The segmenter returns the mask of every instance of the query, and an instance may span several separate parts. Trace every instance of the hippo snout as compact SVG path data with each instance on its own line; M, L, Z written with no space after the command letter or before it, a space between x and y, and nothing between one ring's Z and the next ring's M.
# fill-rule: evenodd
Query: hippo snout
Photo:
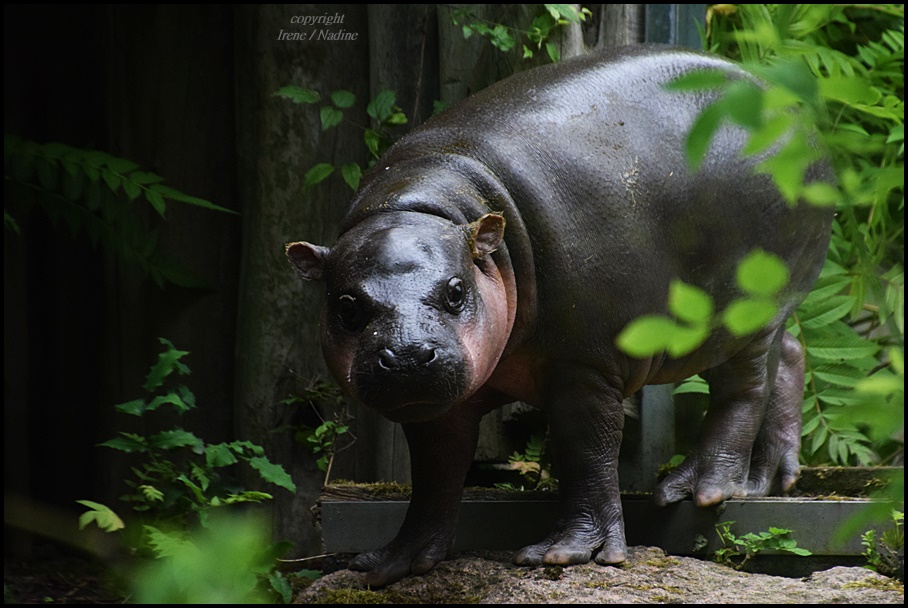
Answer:
M438 359L435 345L429 343L425 343L414 347L400 348L393 350L390 348L385 348L379 351L377 358L378 367L386 371L391 372L424 366L432 363Z
M467 377L465 361L455 348L448 348L436 342L424 340L411 343L383 344L361 351L354 363L353 385L355 394L360 401L393 419L423 418L419 410L430 410L436 415L463 397Z

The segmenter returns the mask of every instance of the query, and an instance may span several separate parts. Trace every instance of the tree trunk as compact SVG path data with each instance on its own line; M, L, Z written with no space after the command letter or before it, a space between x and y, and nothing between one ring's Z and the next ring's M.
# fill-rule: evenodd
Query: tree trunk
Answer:
M278 489L274 502L275 538L293 540L298 553L316 552L321 542L309 511L316 501L322 477L308 448L294 442L294 431L287 426L298 425L308 413L280 401L303 393L311 378L327 376L317 343L322 286L301 284L285 258L284 246L288 241L307 240L318 243L334 243L337 223L352 192L336 173L316 187L304 188L304 174L314 164L326 162L338 165L365 159L362 132L349 126L323 132L318 112L334 90L346 89L356 94L356 106L348 112L358 124L364 124L369 70L365 5L259 5L236 8L237 130L239 174L238 194L243 215L243 230L236 362L237 436L263 445L271 461L282 463L297 484L296 496ZM319 89L323 102L315 106L299 105L273 95L280 87L291 84ZM333 24L299 25L291 21L296 16L315 16L338 15ZM277 39L283 34L306 33L308 39L314 31L316 40ZM328 40L319 32L352 34L353 40Z

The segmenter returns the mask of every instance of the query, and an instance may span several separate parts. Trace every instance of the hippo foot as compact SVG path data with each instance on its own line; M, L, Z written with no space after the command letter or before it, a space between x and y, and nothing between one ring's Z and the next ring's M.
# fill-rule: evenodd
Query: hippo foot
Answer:
M349 569L366 572L365 583L370 587L385 587L411 574L425 574L446 557L449 542L399 542L397 538L383 548L373 551L359 554L347 564Z
M684 462L667 476L657 487L654 493L654 499L660 507L692 497L696 505L701 507L716 504L733 497L747 495L746 481L748 456L726 454L710 457L694 454L687 457Z
M524 566L551 565L569 565L586 563L595 555L594 560L601 565L617 564L625 561L627 556L627 548L620 516L618 522L609 529L599 530L587 518L582 522L576 521L566 525L560 524L543 542L522 548L513 558L515 564Z
M765 422L755 443L751 459L748 482L745 487L745 496L762 496L785 493L794 486L800 474L800 466L799 459L801 426L800 421L800 406L795 414L787 420L782 417L774 417Z
M769 422L762 428L749 459L745 456L722 455L709 458L696 454L689 457L660 483L654 493L655 502L662 506L692 497L697 506L710 506L734 497L755 496L764 496L786 492L794 485L798 478L800 470L798 455L800 426L792 430ZM750 466L741 466L745 462Z

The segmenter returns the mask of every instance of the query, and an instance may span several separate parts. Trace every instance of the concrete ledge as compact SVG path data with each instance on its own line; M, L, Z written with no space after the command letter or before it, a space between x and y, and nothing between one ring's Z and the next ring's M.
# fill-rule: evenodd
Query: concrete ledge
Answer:
M792 538L818 556L859 556L863 550L859 532L840 544L834 543L832 537L842 524L870 503L869 499L840 500L789 498L734 499L712 508L698 508L689 500L662 509L644 497L624 497L623 504L628 544L659 547L673 555L699 555L717 550L721 545L714 526L719 522L734 521L731 531L737 535L768 530L770 526L793 529ZM454 546L454 551L491 550L512 550L537 542L547 534L557 515L558 502L556 496L540 497L536 494L533 498L518 500L464 500ZM353 553L377 548L393 539L403 521L408 504L407 500L354 500L323 497L321 504L322 528L326 552Z

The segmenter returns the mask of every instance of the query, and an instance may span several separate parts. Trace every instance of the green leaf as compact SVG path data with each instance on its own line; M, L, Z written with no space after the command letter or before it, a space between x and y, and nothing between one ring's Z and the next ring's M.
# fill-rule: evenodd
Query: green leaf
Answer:
M561 58L560 50L558 46L552 43L547 42L545 46L548 55L553 63L557 63Z
M153 391L162 385L165 378L175 371L181 374L188 374L188 369L182 364L179 361L182 357L189 354L189 351L183 351L175 349L172 344L162 339L158 339L169 348L164 352L159 354L157 362L152 367L146 377L146 381L143 387L148 392Z
M116 172L122 176L133 171L140 166L136 163L127 159L117 158L112 158L108 161L107 165L110 170Z
M140 399L136 399L122 404L115 405L116 410L122 413L138 416L141 416L146 410L146 405L144 400Z
M164 178L151 172L133 172L127 177L128 181L141 185L147 185L157 183L164 181Z
M714 309L712 298L703 290L695 286L687 284L679 280L673 280L669 287L668 309L677 318L683 321L696 324L706 323L711 319Z
M395 112L386 120L387 124L392 125L400 125L407 124L408 120L406 116L403 112Z
M817 80L820 93L823 97L851 105L860 104L866 104L873 105L880 101L882 94L863 79L843 76L829 76Z
M168 404L173 405L178 414L182 414L192 409L190 405L185 402L176 392L168 392L167 394L155 397L145 406L145 411L153 411L158 409L161 405Z
M381 123L388 119L392 112L396 100L396 96L394 92L389 90L384 90L377 95L367 106L367 114Z
M508 28L502 24L498 24L490 31L489 38L491 43L502 52L507 52L516 45L516 41L513 36L509 33Z
M685 146L687 161L692 172L698 170L708 152L713 135L720 125L723 117L723 112L718 104L714 103L705 108L696 119L686 139Z
M675 388L672 395L691 393L709 394L710 390L707 382L697 375L686 380Z
M307 171L304 178L304 187L310 187L323 181L332 174L335 169L333 165L326 163L318 163Z
M79 530L84 529L89 523L94 522L103 530L109 532L113 532L125 528L125 525L121 518L114 513L111 509L102 504L86 500L77 500L76 502L92 510L83 513L79 518Z
M372 129L366 129L364 136L364 141L371 154L377 159L381 153L381 138L379 134Z
M320 100L320 96L318 92L310 89L305 89L295 85L288 85L281 88L272 95L274 96L283 97L291 100L295 103L305 103L309 104L316 103Z
M164 498L164 493L152 486L148 485L141 485L135 488L141 492L146 501L151 502L163 502Z
M723 108L732 121L751 130L761 128L763 124L762 116L764 97L762 90L758 88L756 84L748 81L739 81L731 84L726 91L722 99Z
M190 447L199 448L204 447L204 443L192 433L181 429L175 429L158 433L149 437L149 445L154 448L163 449L172 449L184 447Z
M339 110L330 106L323 106L320 110L320 118L322 130L326 130L336 126L342 122L343 118L343 113Z
M816 149L809 145L804 139L803 133L797 131L781 150L769 158L760 163L760 170L771 175L779 190L790 204L794 204L799 198L804 180L805 173L809 165L818 159L819 155Z
M163 197L160 193L146 189L145 195L146 199L152 206L155 210L162 218L165 217L166 205Z
M155 552L157 557L171 557L191 555L201 555L197 547L190 541L185 539L184 534L180 532L166 533L153 526L148 525L144 525L143 528L148 539L148 546Z
M142 436L130 433L121 432L121 437L115 438L99 444L99 446L112 448L121 451L129 453L138 452L145 452L148 448L147 440Z
M354 192L358 189L362 174L362 170L356 162L346 164L342 167L341 171L343 179Z
M124 179L122 183L123 188L129 200L132 201L136 200L142 193L142 187L135 182L128 179Z
M862 370L847 365L833 364L826 364L818 367L813 370L813 375L817 378L826 382L840 386L853 388L862 379L866 377L866 373Z
M188 195L178 190L162 184L151 185L149 190L176 202L194 205L208 209L233 214L238 214L234 211L214 204L204 199Z
M252 468L258 471L263 480L275 484L292 492L296 492L296 487L290 476L281 465L271 463L265 456L258 456L249 459L249 463Z
M699 91L722 88L728 80L728 76L726 72L716 69L703 69L690 72L674 79L665 86L666 90L673 91Z
M676 323L669 318L659 315L645 315L635 319L628 324L616 338L616 344L621 351L630 356L637 358L649 357L664 351L668 346L669 342L667 335L677 327Z
M778 142L790 129L796 119L789 113L780 113L764 121L761 127L750 131L747 142L742 151L745 155L754 155L762 153Z
M814 329L826 326L846 316L853 306L853 297L841 295L829 297L824 301L815 303L808 308L803 307L799 316L800 323L804 328Z
M343 90L332 92L331 96L332 102L339 108L348 108L353 106L355 102L355 95L349 91Z
M853 334L847 335L820 336L806 343L808 354L821 359L835 361L851 361L875 355L879 350L879 345Z
M234 453L226 443L211 445L207 446L205 450L206 463L209 468L222 467L231 465L237 462L237 458L235 457Z
M707 325L689 327L676 324L672 331L667 336L668 342L666 349L670 357L679 358L692 352L702 345L709 335L709 329Z
M293 589L290 583L284 575L280 572L271 571L267 573L268 581L272 588L281 598L284 604L290 604L293 598ZM303 570L305 571L294 573L298 576L301 574L309 576L305 573L314 572L310 570ZM317 578L322 575L319 571Z
M787 265L777 256L759 249L751 252L739 263L737 270L737 283L740 288L747 293L756 296L763 296L767 297L776 295L787 285L789 276Z
M809 69L800 59L787 59L773 64L765 68L764 74L767 79L784 87L809 104L816 105L819 97L819 90L818 79L811 74Z
M724 325L734 336L739 337L751 334L766 326L775 316L778 311L777 305L770 300L742 298L732 302L722 314L722 320Z

